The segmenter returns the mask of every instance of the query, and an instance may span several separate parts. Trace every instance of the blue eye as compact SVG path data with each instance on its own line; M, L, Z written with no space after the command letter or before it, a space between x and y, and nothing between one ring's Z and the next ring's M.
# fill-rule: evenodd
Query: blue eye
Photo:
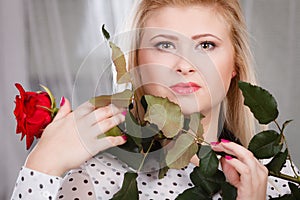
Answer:
M206 41L205 42L201 42L196 48L200 48L205 51L209 51L214 49L216 46L216 44L212 42Z
M175 45L174 44L170 42L164 41L165 42L160 42L155 45L155 47L161 50L169 51L175 49Z

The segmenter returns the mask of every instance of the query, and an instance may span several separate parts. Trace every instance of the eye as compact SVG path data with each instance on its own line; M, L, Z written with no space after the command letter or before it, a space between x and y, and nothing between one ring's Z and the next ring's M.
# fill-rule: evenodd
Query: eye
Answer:
M175 49L175 45L171 42L163 41L164 42L160 42L155 45L155 47L159 49L160 50L170 51Z
M201 42L196 48L198 49L201 48L201 50L208 51L213 50L216 46L214 42L206 41L205 42Z

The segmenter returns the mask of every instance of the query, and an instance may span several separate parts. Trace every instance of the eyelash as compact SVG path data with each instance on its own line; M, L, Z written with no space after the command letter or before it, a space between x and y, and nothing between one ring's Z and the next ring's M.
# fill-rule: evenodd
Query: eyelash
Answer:
M175 49L175 45L171 42L165 41L163 41L158 43L154 46L160 50L165 50L163 51L170 50L170 48L163 47L165 46L163 45L168 45L169 47L172 46L172 49Z
M209 41L204 41L206 42L202 42L198 45L197 45L196 49L197 48L200 46L202 50L203 49L205 51L209 51L213 50L216 46L217 45L213 42ZM209 46L211 47L208 47L204 48L203 45Z
M154 46L158 49L164 51L169 51L173 49L176 49L175 45L171 42L166 41L162 41L160 42L159 42ZM196 47L197 50L199 46L200 48L201 46L201 50L208 51L209 51L213 50L216 46L217 45L213 42L209 41L206 41L199 43ZM165 47L165 45L168 45L168 47ZM204 45L206 46L204 49ZM172 47L172 48L169 47L173 46Z

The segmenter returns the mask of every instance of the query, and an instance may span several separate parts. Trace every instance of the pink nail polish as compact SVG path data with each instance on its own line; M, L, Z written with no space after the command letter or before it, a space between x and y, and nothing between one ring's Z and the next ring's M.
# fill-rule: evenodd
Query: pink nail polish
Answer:
M225 139L221 139L221 142L224 143L229 143L230 141Z
M122 115L126 116L127 115L127 111L126 110L122 112Z
M126 135L122 135L123 140L127 141L127 136Z
M210 143L212 146L216 146L221 143L219 142L212 142Z
M65 97L63 96L60 101L60 107L62 107L65 103Z
M227 155L225 157L226 160L232 160L233 158L231 156Z

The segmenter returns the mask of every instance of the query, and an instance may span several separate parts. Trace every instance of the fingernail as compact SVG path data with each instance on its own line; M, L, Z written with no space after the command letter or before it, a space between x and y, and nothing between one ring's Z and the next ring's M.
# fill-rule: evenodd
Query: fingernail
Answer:
M127 141L127 136L126 135L122 135L123 140Z
M63 97L65 96L61 97L60 103L60 107L62 107L65 103L65 97Z
M225 139L221 139L221 142L224 143L229 143L230 141Z
M227 155L225 157L226 160L232 160L233 158L231 156Z
M211 142L210 144L213 146L215 146L221 143L219 142Z
M126 116L127 115L127 111L126 110L122 112L122 115Z

